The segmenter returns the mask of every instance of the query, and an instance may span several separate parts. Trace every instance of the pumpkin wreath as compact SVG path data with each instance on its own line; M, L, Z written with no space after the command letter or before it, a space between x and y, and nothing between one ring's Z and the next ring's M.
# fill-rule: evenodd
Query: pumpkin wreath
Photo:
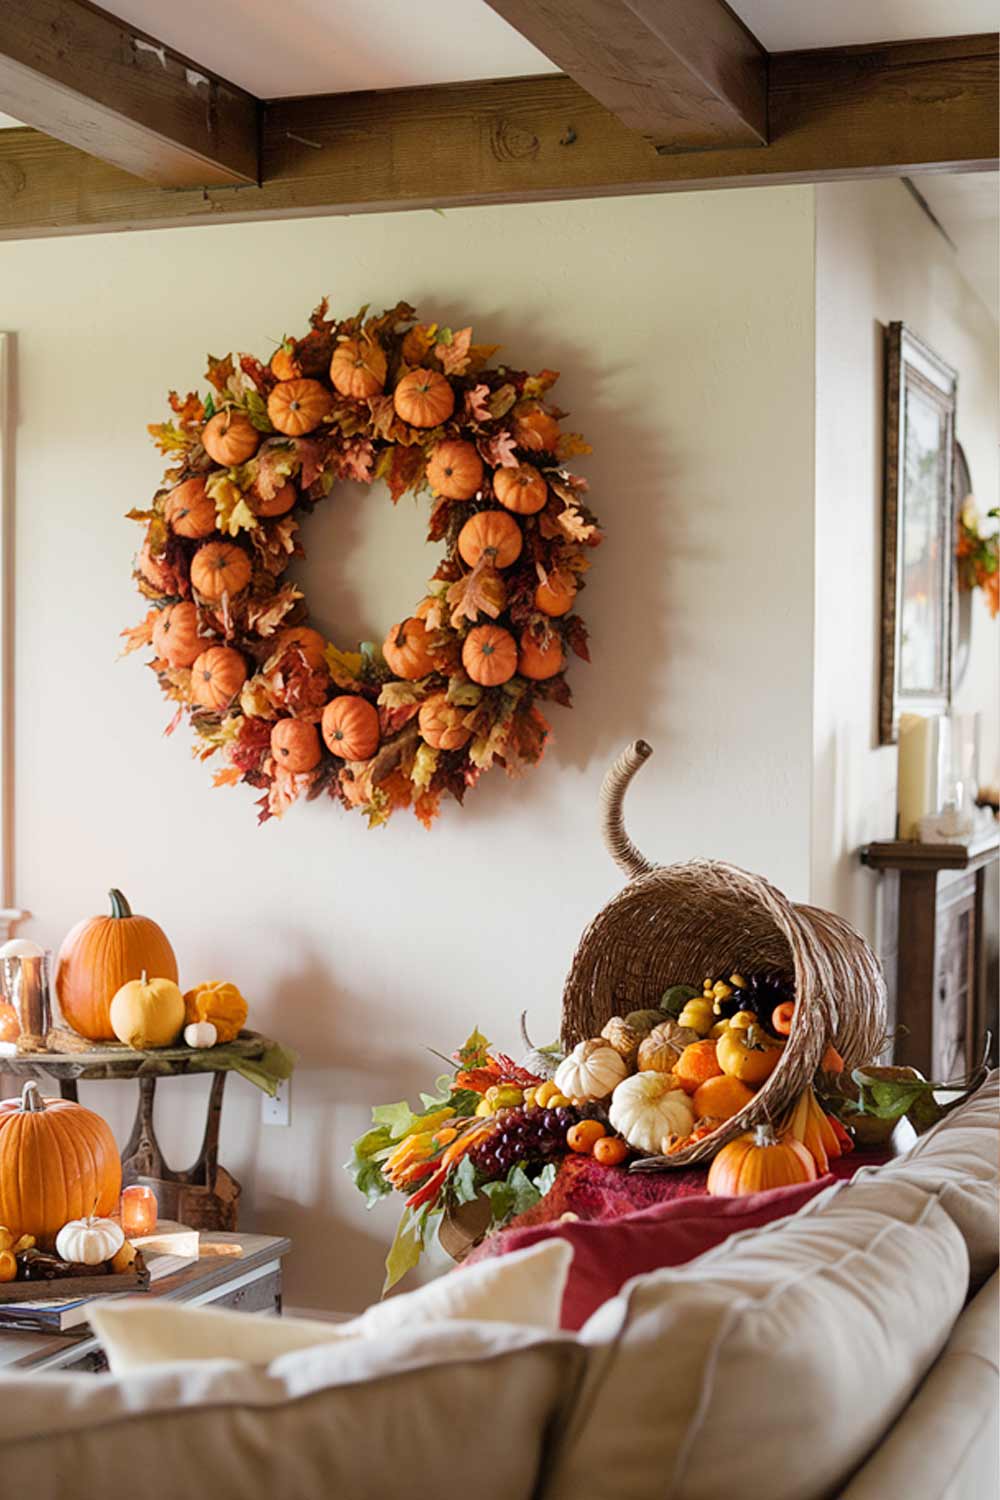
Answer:
M209 396L169 394L173 418L149 429L170 464L150 507L128 512L146 528L133 577L151 607L142 623L124 632L127 651L153 646L152 666L164 695L178 705L169 733L187 712L197 738L195 756L224 758L215 784L247 783L260 790L260 821L280 815L298 798L324 795L365 812L372 827L407 805L429 827L446 793L459 800L494 763L513 774L541 759L550 730L538 703L572 703L565 675L569 652L588 660L587 632L574 604L602 532L584 500L588 484L564 465L590 446L559 426L563 414L546 399L558 372L529 373L487 364L499 346L472 344L471 333L419 322L406 302L374 317L330 318L324 298L303 338L285 338L267 365L249 355L208 360ZM428 538L446 549L422 600L376 644L345 651L311 627L305 597L284 575L292 558L301 555L300 522L343 479L386 482L392 501L427 489L432 497Z

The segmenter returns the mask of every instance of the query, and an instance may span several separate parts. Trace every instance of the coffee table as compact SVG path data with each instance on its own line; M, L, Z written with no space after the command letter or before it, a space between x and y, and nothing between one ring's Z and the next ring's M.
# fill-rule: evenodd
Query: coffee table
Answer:
M155 1283L144 1296L182 1303L231 1309L258 1315L281 1315L282 1302L282 1259L292 1248L288 1238L212 1231L202 1233L199 1261ZM0 1372L29 1371L107 1371L108 1364L97 1338L85 1324L66 1333L0 1329Z

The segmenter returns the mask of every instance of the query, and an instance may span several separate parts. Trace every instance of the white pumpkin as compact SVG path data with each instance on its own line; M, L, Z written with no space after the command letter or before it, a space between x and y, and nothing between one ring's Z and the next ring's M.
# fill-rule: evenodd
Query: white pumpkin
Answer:
M660 1154L663 1137L672 1134L687 1136L694 1126L694 1112L689 1096L682 1090L674 1087L672 1075L653 1071L643 1071L625 1079L614 1089L608 1117L612 1128L634 1148L652 1155Z
M113 1258L124 1243L125 1235L120 1225L110 1219L91 1217L69 1221L58 1233L55 1243L56 1253L62 1260L89 1265L98 1265Z
M205 1049L215 1046L218 1038L218 1029L210 1020L189 1023L184 1029L183 1036L185 1042L190 1048Z
M607 1097L628 1074L628 1066L618 1052L605 1039L591 1039L579 1043L560 1065L556 1072L554 1082L561 1093L570 1099L598 1100Z

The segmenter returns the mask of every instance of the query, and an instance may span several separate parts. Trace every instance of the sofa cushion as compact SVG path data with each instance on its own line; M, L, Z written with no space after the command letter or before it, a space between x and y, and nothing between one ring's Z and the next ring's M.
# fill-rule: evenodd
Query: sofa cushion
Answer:
M458 1320L507 1323L550 1330L556 1329L573 1249L562 1242L554 1242L472 1268L463 1276L446 1276L408 1293L375 1304L358 1318L342 1323L321 1320L260 1318L247 1319L245 1314L217 1309L182 1306L152 1298L128 1298L95 1305L89 1319L103 1345L113 1372L117 1374L150 1365L189 1360L234 1359L261 1365L292 1350L362 1338L376 1338L405 1328Z
M554 1452L546 1500L647 1500L714 1500L733 1493L750 1500L827 1500L901 1411L945 1342L965 1297L969 1264L963 1238L939 1204L915 1187L899 1184L897 1219L872 1208L851 1208L834 1199L824 1212L802 1215L734 1239L684 1268L658 1272L631 1282L587 1323L580 1336L591 1352L584 1384L574 1415Z
M884 1500L893 1496L919 1496L921 1500L981 1500L1000 1494L1000 1375L997 1356L998 1280L996 1274L960 1316L945 1348L907 1408L843 1493L841 1500Z
M805 1212L821 1212L832 1198L850 1204L861 1190L871 1197L870 1183L878 1183L873 1196L890 1195L897 1184L908 1184L935 1196L963 1235L970 1258L970 1290L975 1293L997 1270L1000 1235L998 1149L1000 1141L1000 1074L996 1070L971 1098L920 1137L905 1154L880 1167L863 1167L849 1183L842 1183L814 1201ZM889 1212L891 1200L884 1198Z
M374 1340L354 1340L285 1354L265 1369L229 1361L190 1363L126 1376L0 1376L0 1466L7 1489L19 1488L33 1500L244 1500L255 1495L288 1500L380 1500L412 1492L440 1497L467 1487L480 1500L513 1500L533 1494L546 1427L574 1382L582 1353L566 1338L493 1323L416 1328Z

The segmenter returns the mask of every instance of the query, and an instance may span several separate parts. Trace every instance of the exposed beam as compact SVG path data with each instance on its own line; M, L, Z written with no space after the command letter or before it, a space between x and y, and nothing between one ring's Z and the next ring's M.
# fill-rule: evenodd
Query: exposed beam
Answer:
M33 131L0 131L0 238L438 207L569 199L664 191L997 168L998 41L994 35L822 52L780 54L771 58L769 97L771 143L763 148L660 155L567 78L539 78L284 101L266 107L263 135L263 187L164 192Z
M0 0L0 108L30 126L160 187L196 187L254 183L258 181L258 102L246 93L211 75L164 45L81 0Z
M680 151L760 145L767 140L767 53L722 0L590 0L485 0L488 5L627 126L641 134L659 149Z

